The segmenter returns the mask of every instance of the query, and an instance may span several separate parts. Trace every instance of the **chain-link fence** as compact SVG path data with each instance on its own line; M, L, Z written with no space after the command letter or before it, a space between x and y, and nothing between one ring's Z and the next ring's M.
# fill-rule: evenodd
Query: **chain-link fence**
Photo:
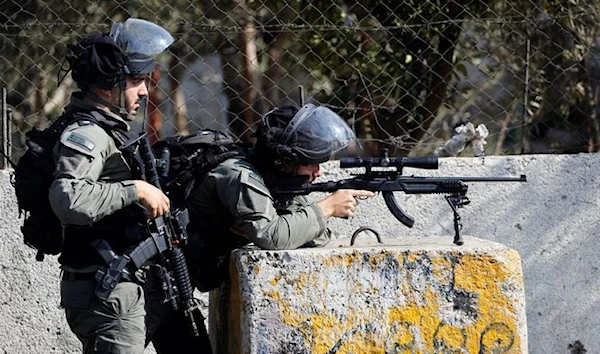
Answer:
M69 76L57 78L65 62L66 46L95 31L107 32L112 22L138 16L167 28L176 38L153 77L146 128L158 138L205 128L226 130L247 143L261 115L275 106L313 102L328 106L346 119L363 143L364 154L377 154L380 148L387 147L396 155L430 154L456 133L456 128L471 123L486 140L485 155L596 152L599 142L600 40L600 0L541 1L537 0L460 1L384 0L343 1L339 0L170 0L82 1L50 0L26 1L2 0L0 19L0 84L3 89L1 148L15 161L23 151L24 133L33 126L43 126L60 114L75 86ZM461 154L473 156L467 147ZM140 130L142 122L133 122Z

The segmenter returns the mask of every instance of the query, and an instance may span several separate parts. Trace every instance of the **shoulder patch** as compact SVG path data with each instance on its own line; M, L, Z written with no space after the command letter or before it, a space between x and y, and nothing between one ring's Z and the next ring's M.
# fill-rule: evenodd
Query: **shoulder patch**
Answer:
M249 178L252 179L261 184L264 184L264 182L263 178L256 173L254 172L250 172L248 175Z
M67 138L66 140L79 146L84 148L88 151L92 151L94 149L95 145L93 142L84 136L76 133L77 132L71 132Z
M247 171L243 170L240 174L240 183L252 188L253 189L260 192L265 195L270 196L270 193L263 180L259 175L252 171Z
M81 126L91 125L92 124L96 124L90 120L79 120L77 123Z
M242 159L236 159L233 163L235 166L239 166L247 168L251 167L250 166L250 165L246 160Z

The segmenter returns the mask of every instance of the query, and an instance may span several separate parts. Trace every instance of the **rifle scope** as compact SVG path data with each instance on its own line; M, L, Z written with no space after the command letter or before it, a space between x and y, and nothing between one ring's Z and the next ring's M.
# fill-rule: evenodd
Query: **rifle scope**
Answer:
M350 168L363 167L367 168L378 167L394 167L402 169L404 167L410 167L424 169L438 169L438 156L407 157L393 157L383 156L381 157L342 157L340 160L340 168Z

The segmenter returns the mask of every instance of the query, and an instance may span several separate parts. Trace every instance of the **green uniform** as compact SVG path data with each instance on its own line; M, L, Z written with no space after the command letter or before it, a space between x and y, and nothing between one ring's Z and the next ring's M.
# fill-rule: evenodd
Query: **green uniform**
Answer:
M54 181L50 188L49 197L53 210L64 225L64 245L59 260L64 273L61 285L61 305L65 308L67 321L71 329L83 343L83 353L142 353L145 347L146 329L151 333L160 318L168 318L169 307L161 303L161 293L157 291L146 291L148 287L154 287L153 282L142 285L128 281L119 282L105 302L94 296L95 281L93 275L104 262L90 242L97 237L105 239L116 254L121 254L140 241L126 232L129 219L128 207L137 201L137 192L133 182L131 169L112 137L98 125L85 120L73 124L65 129L54 149L56 165ZM129 129L127 123L118 116L92 107L75 95L64 114L78 114L96 109L104 122L124 131Z
M245 159L234 158L223 162L206 175L202 182L193 189L189 198L190 225L188 229L190 234L190 243L186 253L190 262L190 271L194 276L194 281L201 291L207 291L215 287L227 277L227 256L232 249L251 243L261 248L270 250L295 249L304 246L323 246L330 240L331 234L326 225L326 221L319 207L314 203L309 202L305 197L296 197L285 210L277 210L275 202L264 181L254 165Z
M185 252L194 285L202 291L208 291L218 286L227 276L228 255L235 248L252 242L263 249L293 249L304 246L322 246L330 240L330 232L326 227L325 219L318 206L303 197L298 197L284 210L276 210L275 202L255 166L245 159L233 158L220 164L207 174L200 184L196 185L191 192L188 201L190 220L188 228L189 241ZM154 337L156 349L158 343L166 343L159 347L168 347L168 353L197 353L184 344L194 341L186 335L184 318L174 318L161 328ZM194 348L202 348L202 341L195 341L200 343ZM200 333L205 333L206 329L202 328Z
M76 123L66 128L54 150L57 166L55 172L55 180L50 189L50 198L54 212L65 224L87 226L131 204L137 200L137 193L131 177L131 172L121 153L113 140L102 128L95 124ZM121 119L107 112L103 112L107 119ZM126 122L122 122L122 126L126 126Z
M190 218L188 228L188 243L184 250L194 285L202 291L208 291L215 288L228 278L228 258L234 248L251 243L261 248L272 250L293 249L304 246L321 246L329 241L331 234L326 225L326 219L318 205L303 197L297 197L290 201L274 199L265 182L265 177L269 181L277 176L258 173L276 166L285 166L292 161L305 165L313 165L330 160L335 154L356 141L355 135L344 120L326 107L319 107L309 104L298 109L288 106L274 109L261 118L256 135L257 139L252 156L241 158L232 158L218 165L205 175L199 176L186 201ZM170 326L156 337L168 338L177 334L176 326ZM211 160L219 159L214 155Z
M190 218L200 224L204 223L237 225L236 229L240 230L239 234L260 248L273 250L294 249L310 243L314 245L323 245L329 241L329 233L326 227L326 221L319 207L314 203L309 203L305 197L297 197L285 213L279 214L274 205L274 200L263 179L252 163L242 159L229 159L209 172L202 183L194 189L190 197Z

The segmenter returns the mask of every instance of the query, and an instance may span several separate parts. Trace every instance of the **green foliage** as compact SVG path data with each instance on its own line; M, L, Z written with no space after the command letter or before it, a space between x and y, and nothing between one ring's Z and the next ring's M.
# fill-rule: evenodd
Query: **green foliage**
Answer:
M36 87L43 91L56 89L58 69L64 64L67 44L74 43L93 32L107 32L114 21L122 21L130 17L140 17L157 23L171 31L177 36L176 31L180 22L202 20L201 8L195 5L193 1L171 0L168 7L163 0L130 0L122 2L114 1L86 1L76 2L64 0L26 1L8 0L3 3L3 9L0 19L6 24L0 31L1 68L0 73L0 84L13 92L23 94ZM43 73L49 78L45 88L39 87L39 79Z
M364 138L400 146L406 153L430 135L440 135L442 123L451 128L454 123L442 119L444 114L458 116L459 121L471 119L461 113L470 105L478 104L492 133L499 134L501 122L507 115L529 111L524 128L520 119L512 119L505 137L518 139L516 132L523 128L534 139L544 139L549 128L575 132L588 129L596 104L591 98L589 75L585 67L590 47L599 31L598 11L600 0L538 1L494 0L454 1L432 0L250 0L232 1L147 0L70 2L65 0L27 1L8 0L4 2L0 20L5 26L0 28L0 84L25 96L35 88L48 97L57 84L56 75L63 62L66 46L94 31L108 31L112 22L132 17L145 18L166 27L178 40L172 48L176 60L186 65L205 53L221 53L231 118L251 109L261 114L262 106L253 102L231 103L236 95L240 97L257 82L249 79L246 60L247 50L255 50L258 62L254 63L266 87L252 87L265 94L273 89L289 94L292 84L302 84L311 96L346 116ZM490 108L475 101L496 84L507 91L505 100ZM484 76L487 87L468 82L474 70ZM243 36L246 24L255 25L257 35L250 40ZM529 90L527 108L520 107L525 87ZM274 66L281 67L281 74L269 82ZM283 53L274 65L272 57L278 50ZM529 81L525 83L525 68L529 69ZM290 101L268 102L269 106ZM531 45L527 57L527 39Z
M600 1L583 1L579 0L559 1L495 1L493 10L497 17L504 20L500 23L481 23L479 31L486 34L488 46L499 48L492 53L495 59L505 67L512 68L514 76L523 79L525 68L529 69L527 117L526 122L529 126L531 140L549 140L544 143L548 152L552 146L557 152L566 151L586 151L589 137L585 131L594 130L592 118L589 114L594 108L596 104L588 90L590 73L586 72L585 65L586 54L594 40L600 33L600 23L597 10L600 6ZM579 133L576 139L565 144L551 141L546 136L550 129L569 132ZM527 40L530 41L529 57L527 47ZM524 81L518 86L525 90Z
M443 80L432 68L444 60L438 49L444 31L465 19L470 19L487 6L484 2L476 1L460 6L448 1L396 1L392 0L355 2L342 0L332 1L305 1L299 13L298 21L310 23L310 27L300 34L301 40L297 43L296 52L305 53L298 58L310 71L315 83L311 90L319 101L334 106L348 117L365 117L370 115L377 120L377 130L374 135L365 137L393 141L397 136L407 135L406 122L424 120L419 112L434 85ZM416 135L408 138L412 145L420 138ZM427 130L427 126L420 126L419 131Z

